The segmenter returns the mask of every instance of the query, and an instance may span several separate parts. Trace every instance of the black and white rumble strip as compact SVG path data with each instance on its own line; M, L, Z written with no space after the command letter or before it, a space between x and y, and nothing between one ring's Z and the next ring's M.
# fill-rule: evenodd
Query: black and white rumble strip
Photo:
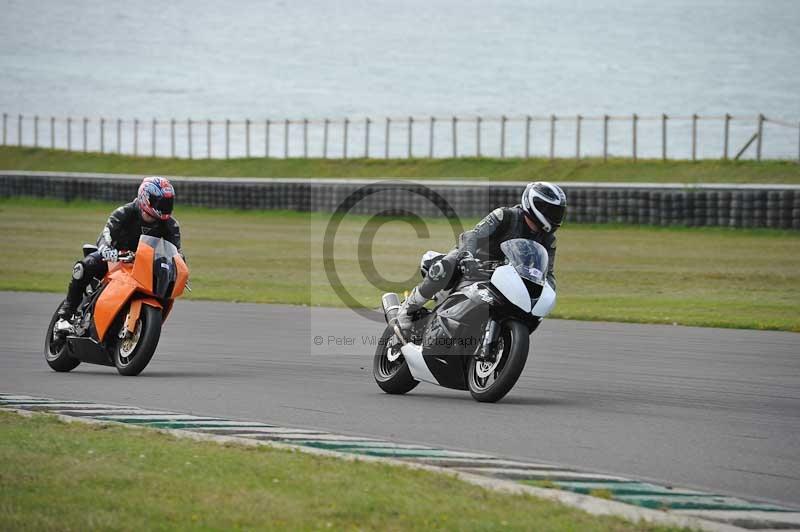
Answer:
M661 515L682 518L667 520L676 524L687 524L713 530L800 530L800 510L772 504L753 502L729 496L667 486L547 464L510 460L486 454L465 452L299 428L281 427L259 422L242 421L125 406L0 393L0 408L47 412L69 417L104 422L112 422L205 435L233 437L273 444L288 444L304 450L395 461L458 472L461 477L492 479L491 482L474 482L489 487L498 487L507 491L509 486L528 486L526 490L539 495L547 492L549 497L597 513L623 514L627 517L664 521L652 518ZM612 511L595 509L603 505L611 507Z

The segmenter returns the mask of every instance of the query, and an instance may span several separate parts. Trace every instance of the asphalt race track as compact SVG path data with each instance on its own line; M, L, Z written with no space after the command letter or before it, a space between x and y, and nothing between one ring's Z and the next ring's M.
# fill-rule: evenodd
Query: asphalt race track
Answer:
M328 430L556 463L792 505L800 505L800 334L548 320L534 335L528 366L516 387L502 403L491 405L475 403L468 394L423 384L404 397L383 395L371 379L372 341L383 328L346 310L283 306L178 301L173 316L166 322L158 352L140 378L119 377L113 368L83 364L68 375L49 370L41 354L45 327L60 298L57 294L0 293L0 392L122 404Z

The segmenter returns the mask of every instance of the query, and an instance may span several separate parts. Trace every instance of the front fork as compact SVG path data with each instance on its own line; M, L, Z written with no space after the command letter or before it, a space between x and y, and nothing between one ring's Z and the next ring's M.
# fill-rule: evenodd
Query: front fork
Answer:
M479 360L493 360L494 358L493 354L495 349L500 332L500 324L494 319L490 318L486 326L482 344L479 349L475 357Z

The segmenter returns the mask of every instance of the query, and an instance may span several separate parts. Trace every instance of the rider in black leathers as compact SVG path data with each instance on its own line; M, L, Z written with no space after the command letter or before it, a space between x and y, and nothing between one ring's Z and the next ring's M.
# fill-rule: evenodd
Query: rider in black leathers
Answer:
M566 207L566 196L559 186L544 182L535 182L528 185L523 193L522 203L513 207L504 207L495 209L471 230L463 233L460 237L458 246L446 255L437 257L429 267L424 279L410 294L402 304L397 314L397 324L404 330L409 330L413 325L418 310L439 291L451 287L457 277L456 273L460 266L463 271L469 271L476 267L476 261L496 261L504 257L500 247L501 243L511 239L522 238L536 241L547 250L549 257L547 280L555 290L556 284L554 273L556 246L555 232L562 222Z
M141 235L146 235L163 238L181 249L180 223L171 215L174 199L174 190L167 179L158 177L150 177L143 180L136 200L119 207L111 213L97 241L98 250L89 254L75 264L65 300L59 310L59 317L68 320L74 313L82 298L84 291L93 278L103 279L108 270L107 262L114 262L119 259L120 252L135 251Z

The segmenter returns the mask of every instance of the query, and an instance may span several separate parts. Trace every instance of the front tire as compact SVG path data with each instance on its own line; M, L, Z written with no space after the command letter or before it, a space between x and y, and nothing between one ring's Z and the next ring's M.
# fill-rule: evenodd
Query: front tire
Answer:
M530 331L526 325L516 320L509 320L501 324L501 334L497 344L503 350L498 353L499 358L494 366L488 362L484 362L472 357L469 362L467 379L470 392L475 401L494 403L503 398L515 385L526 363L529 349L529 341Z
M46 334L43 353L46 361L51 368L58 372L68 372L75 368L80 364L79 360L72 357L67 354L68 350L65 336L54 338L53 331L55 325L59 318L57 309L49 324Z
M400 344L391 326L387 326L377 346L373 362L373 375L376 382L383 391L389 394L404 394L410 391L419 384L412 376L407 363L399 352ZM390 361L390 357L395 359Z
M161 310L142 303L140 316L134 328L134 332L131 337L120 339L116 342L113 355L115 366L120 374L126 376L135 376L140 374L149 363L157 347L160 336L162 321Z

